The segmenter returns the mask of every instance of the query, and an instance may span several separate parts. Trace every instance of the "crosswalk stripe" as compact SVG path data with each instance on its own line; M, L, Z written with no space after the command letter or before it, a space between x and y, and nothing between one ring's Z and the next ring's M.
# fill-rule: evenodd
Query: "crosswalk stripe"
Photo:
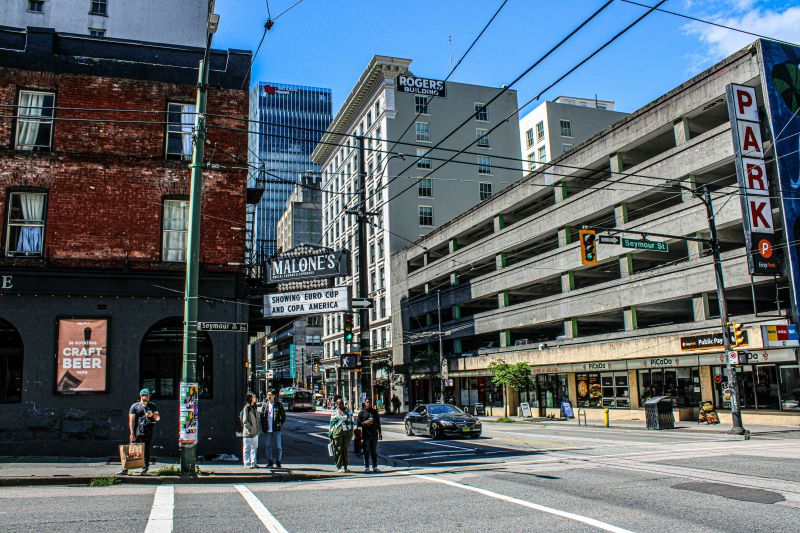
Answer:
M148 522L144 533L169 533L173 532L174 485L163 485L157 487Z
M239 492L270 533L288 533L288 532L269 511L259 499L248 489L242 485L234 485L235 489Z

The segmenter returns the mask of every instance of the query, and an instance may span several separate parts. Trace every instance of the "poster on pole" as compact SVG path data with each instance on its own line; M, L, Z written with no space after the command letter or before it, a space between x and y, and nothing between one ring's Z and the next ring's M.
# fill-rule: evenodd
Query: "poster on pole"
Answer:
M58 324L56 391L60 394L87 392L103 392L107 391L106 375L108 328L108 319L59 319Z
M179 438L179 443L183 445L193 445L197 443L198 431L198 410L199 388L198 383L180 382L180 389Z

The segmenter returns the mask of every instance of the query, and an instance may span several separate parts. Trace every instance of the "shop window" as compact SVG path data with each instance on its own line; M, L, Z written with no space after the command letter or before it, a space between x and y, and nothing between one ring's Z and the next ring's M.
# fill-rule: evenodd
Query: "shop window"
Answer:
M193 144L193 131L195 120L195 104L168 103L167 123L167 127L166 150L167 158L172 158L185 160L189 160L192 156Z
M23 345L21 336L11 324L0 319L0 403L21 403L23 360Z
M9 193L7 228L5 247L7 256L41 256L43 252L43 241L45 233L45 225L47 198L47 192L38 192L21 191Z
M485 378L486 397L486 401L485 405L488 407L504 407L503 396L503 386L494 384L491 378Z
M164 201L163 209L162 238L162 256L164 261L175 262L186 262L188 226L188 200L176 199L168 199Z
M606 372L604 373L585 373L576 375L577 399L577 407L611 407L630 408L630 398L627 372Z
M769 410L778 410L780 406L778 375L778 368L774 365L754 364L756 365L743 365L735 368L736 373L738 400L742 409ZM719 380L715 379L715 405L725 409L730 408L730 402L725 392L728 387L728 380L725 367L712 367L712 375L719 376Z
M788 365L779 367L780 373L780 388L781 410L800 410L800 368L796 365Z
M50 151L52 144L54 107L55 93L28 91L24 90L19 93L19 105L17 113L15 149L23 151Z
M568 393L567 374L541 374L536 377L536 397L531 406L543 408L560 408L561 402L569 400Z
M142 341L140 352L140 365L139 388L147 388L153 391L153 399L176 399L178 395L182 371L183 343L183 318L176 317L163 320L152 327L147 333ZM213 348L209 335L204 332L198 332L197 349L197 381L200 387L200 396L204 398L212 397L213 385L212 370Z
M698 407L701 400L699 371L698 367L685 367L687 368L639 370L638 379L640 405L644 406L647 399L657 396L671 396L676 407Z

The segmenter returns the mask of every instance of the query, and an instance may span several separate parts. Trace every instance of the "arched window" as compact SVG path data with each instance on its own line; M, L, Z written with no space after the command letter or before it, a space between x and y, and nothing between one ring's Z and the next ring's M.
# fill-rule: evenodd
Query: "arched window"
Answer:
M151 390L154 398L170 399L178 397L182 371L183 331L183 319L176 317L163 320L155 324L147 333L142 341L140 352L140 388L147 388ZM198 332L197 355L197 381L200 387L200 396L209 399L212 395L213 386L212 372L213 348L209 335L204 332Z
M0 403L21 403L23 361L23 345L21 336L11 324L0 319Z

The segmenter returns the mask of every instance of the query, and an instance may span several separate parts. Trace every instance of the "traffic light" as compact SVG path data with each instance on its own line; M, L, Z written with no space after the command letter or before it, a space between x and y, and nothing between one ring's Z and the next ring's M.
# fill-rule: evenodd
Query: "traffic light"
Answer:
M581 259L583 265L593 265L597 263L596 244L596 230L583 229L579 231Z
M352 342L353 338L354 319L354 315L351 313L344 313L344 336L345 342Z
M319 363L314 363L313 370L315 374L318 374L319 372Z
M729 333L730 337L731 345L736 348L745 344L744 333L742 324L733 322L728 322Z

